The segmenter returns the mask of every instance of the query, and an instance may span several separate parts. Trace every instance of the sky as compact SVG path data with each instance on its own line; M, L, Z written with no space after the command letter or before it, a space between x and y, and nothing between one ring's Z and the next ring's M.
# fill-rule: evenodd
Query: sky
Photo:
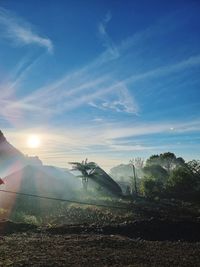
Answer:
M27 155L37 155L45 163L67 168L70 161L81 161L87 157L89 161L94 161L107 170L120 163L128 163L131 158L138 157L147 158L151 155L169 151L188 160L200 158L200 2L189 0L158 1L152 0L100 0L62 0L58 1L50 0L0 0L0 128L10 143ZM36 149L27 145L27 138L34 134L40 138L40 144Z

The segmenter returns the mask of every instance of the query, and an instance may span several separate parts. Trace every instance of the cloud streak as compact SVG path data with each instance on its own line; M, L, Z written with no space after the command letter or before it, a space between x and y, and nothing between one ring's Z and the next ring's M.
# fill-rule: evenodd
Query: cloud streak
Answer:
M135 153L143 153L144 155L148 155L169 149L176 150L177 145L172 143L158 144L146 142L154 136L159 134L160 138L170 134L172 138L177 135L187 136L188 133L200 132L200 120L195 120L193 121L183 122L177 121L171 122L149 122L145 124L140 123L134 126L131 126L124 123L107 123L103 122L99 125L84 125L80 132L75 126L71 127L63 127L58 130L48 126L47 127L31 128L27 130L22 129L17 133L8 129L4 130L9 141L24 153L29 155L34 152L25 146L26 142L25 141L30 134L37 133L41 138L42 147L37 150L37 155L47 164L58 164L59 166L66 167L67 159L69 161L73 159L80 160L87 156L87 157L91 158L104 166L108 166L108 160L109 162L109 167L113 166L111 161L120 162L120 157L128 161L128 158ZM141 139L136 139L136 137L145 137L145 141ZM188 146L187 142L180 147Z
M114 112L120 112L136 114L137 115L139 111L139 106L134 98L133 91L131 94L128 86L133 86L136 82L166 76L200 65L200 55L196 55L171 65L165 65L139 74L131 75L124 79L120 80L114 79L114 75L111 73L103 74L98 77L91 71L90 67L85 69L84 71L81 70L67 75L50 85L37 90L31 95L18 102L18 106L25 110L27 109L31 110L35 106L46 114L52 114L61 113L68 110L72 110L83 105L89 105L95 108L105 110L111 110ZM101 69L97 68L101 73Z
M54 52L53 51L53 45L51 40L47 38L41 36L32 30L32 28L30 24L18 17L11 12L6 10L6 9L0 7L0 25L3 26L2 29L4 33L5 37L13 41L14 43L22 45L27 45L34 44L41 47L45 48L50 53Z

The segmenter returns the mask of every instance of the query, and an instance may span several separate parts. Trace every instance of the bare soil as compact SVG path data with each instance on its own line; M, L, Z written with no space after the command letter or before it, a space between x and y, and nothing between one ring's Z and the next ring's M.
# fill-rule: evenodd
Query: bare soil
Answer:
M155 220L137 221L130 224L110 225L101 227L94 225L70 225L47 228L39 228L33 225L14 223L9 221L0 223L0 266L71 266L186 266L191 267L200 266L200 240L192 240L191 236L199 236L199 222L170 222L169 229L164 235L163 232L169 222ZM151 241L153 234L157 232L156 238L163 241ZM176 236L175 228L179 234ZM189 240L188 239L189 233L191 233Z
M77 234L56 235L40 233L26 233L28 232L2 236L0 239L0 266L74 266L186 266L191 267L200 266L200 243L173 242L165 241L152 241L136 240L117 235L105 235L87 234L75 235Z

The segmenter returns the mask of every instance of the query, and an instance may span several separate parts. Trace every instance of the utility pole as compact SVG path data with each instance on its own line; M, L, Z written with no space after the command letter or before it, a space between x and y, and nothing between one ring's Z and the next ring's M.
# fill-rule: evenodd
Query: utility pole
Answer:
M130 160L130 164L131 164L133 169L133 173L134 187L135 194L137 195L138 191L137 193L137 185L136 176L136 172L134 162L134 160Z

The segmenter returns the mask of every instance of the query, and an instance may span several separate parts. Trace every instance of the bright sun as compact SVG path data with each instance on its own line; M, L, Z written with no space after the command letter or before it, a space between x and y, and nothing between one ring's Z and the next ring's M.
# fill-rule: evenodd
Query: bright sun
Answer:
M37 135L30 135L27 139L27 146L30 148L38 148L40 145L41 141L39 136Z

